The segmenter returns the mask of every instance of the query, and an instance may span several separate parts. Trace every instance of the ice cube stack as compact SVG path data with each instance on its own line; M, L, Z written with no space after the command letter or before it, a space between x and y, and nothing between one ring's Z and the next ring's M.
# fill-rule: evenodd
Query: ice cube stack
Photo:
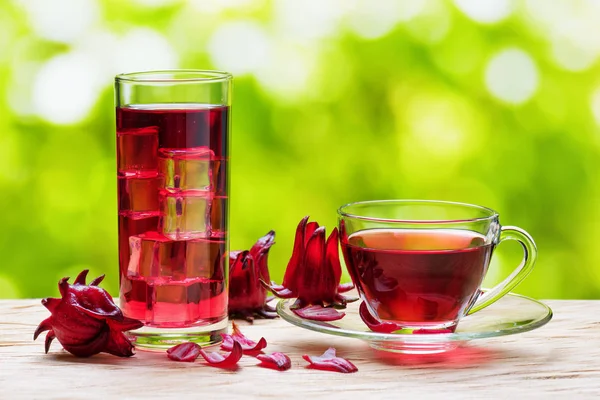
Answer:
M126 267L126 276L130 278L141 277L148 279L181 281L192 278L210 278L215 271L223 268L219 265L224 252L226 188L219 188L219 180L225 172L223 164L209 147L201 146L186 148L159 148L159 126L151 126L142 128L118 131L118 166L120 241L128 240L129 256L127 260L121 259L121 271ZM216 222L215 230L212 222Z

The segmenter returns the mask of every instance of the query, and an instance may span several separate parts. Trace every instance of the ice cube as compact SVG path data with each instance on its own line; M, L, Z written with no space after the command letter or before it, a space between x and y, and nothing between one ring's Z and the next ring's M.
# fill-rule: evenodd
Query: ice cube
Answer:
M185 272L187 278L223 279L226 266L225 263L226 259L225 254L226 244L225 240L200 239L196 240L187 241Z
M159 188L160 180L156 171L139 172L120 174L118 178L119 214L132 216L135 218L142 218L159 215Z
M168 238L175 240L184 240L202 238L207 238L210 234L210 218L212 193L205 191L182 191L174 193L165 190L161 190L160 195L160 200L162 213L160 221L161 233Z
M147 232L143 234L131 236L129 242L130 253L128 261L127 277L142 277L155 282L181 282L191 279L201 278L210 279L224 279L225 263L225 240L196 240L178 241L172 240L156 232Z
M185 242L178 242L172 241L156 232L149 232L142 234L129 237L130 255L127 276L137 276L154 279L165 278L173 278L173 270L179 266L183 266L185 262Z
M210 209L208 213L209 217L207 223L209 232L211 237L216 237L221 238L225 237L227 230L227 211L228 201L227 197L223 196L219 196L212 198L209 207Z
M153 170L157 170L158 132L159 130L157 126L148 126L150 127L117 130L117 157L118 171L122 173Z
M214 189L215 195L220 196L227 196L227 180L228 170L227 166L228 162L222 158L214 158L211 164L212 178Z
M201 147L174 149L176 148L161 148L159 151L158 166L160 175L163 181L163 188L170 191L185 190L211 190L214 186L211 164L214 154L208 147L202 146Z
M130 249L129 238L132 236L137 235L151 231L155 231L158 229L159 217L155 216L144 218L136 218L133 216L119 215L119 260L120 270L123 275L127 275L127 270L130 258Z

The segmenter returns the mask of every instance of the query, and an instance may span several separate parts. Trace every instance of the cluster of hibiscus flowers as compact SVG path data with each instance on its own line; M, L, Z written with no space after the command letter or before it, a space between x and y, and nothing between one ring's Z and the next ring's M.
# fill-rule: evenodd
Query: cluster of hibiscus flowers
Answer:
M269 249L274 243L275 232L271 231L257 241L249 251L231 251L230 258L229 312L231 316L242 316L251 322L256 315L273 319L277 315L269 303L268 291L281 298L297 298L291 308L299 317L322 321L331 321L343 318L344 314L336 309L345 307L347 302L357 300L340 294L353 289L353 284L340 284L342 272L339 259L338 246L339 235L336 227L326 240L326 229L304 217L297 227L293 251L281 285L270 281L267 261ZM86 281L88 270L83 270L71 285L66 277L59 281L60 298L45 298L41 303L51 312L51 316L40 323L34 334L34 341L42 331L48 331L45 342L46 354L54 338L60 342L64 349L76 356L87 357L102 352L124 357L132 356L134 347L123 332L143 327L143 322L125 316L106 291L98 286L105 276L98 277L87 286ZM195 343L183 343L168 350L167 355L171 360L193 362L200 356L210 365L225 368L234 368L244 354L255 356L263 366L283 370L291 369L291 361L287 355L277 352L266 354L262 352L268 342L263 338L256 342L244 336L234 322L232 335L223 334L221 348L229 353L225 355L215 352L207 352ZM336 356L334 348L330 348L321 356L303 356L312 368L354 373L357 369L350 361Z

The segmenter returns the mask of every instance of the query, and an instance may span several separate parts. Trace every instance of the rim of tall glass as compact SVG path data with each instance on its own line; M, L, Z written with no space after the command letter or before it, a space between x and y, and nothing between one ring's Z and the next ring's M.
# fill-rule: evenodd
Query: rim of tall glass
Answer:
M228 72L211 70L181 69L176 69L172 70L155 70L124 73L116 75L115 80L118 82L156 83L173 83L194 82L211 83L224 82L232 79L232 75Z
M475 205L467 203L437 200L404 199L406 200L374 200L353 202L342 205L337 211L340 216L367 221L393 223L407 223L442 224L446 223L450 224L459 223L476 222L496 219L499 214L495 211L487 207ZM428 219L399 219L376 217L345 212L344 209L354 206L363 205L411 205L445 205L456 206L483 211L489 215L486 216L467 219L446 219L442 220Z

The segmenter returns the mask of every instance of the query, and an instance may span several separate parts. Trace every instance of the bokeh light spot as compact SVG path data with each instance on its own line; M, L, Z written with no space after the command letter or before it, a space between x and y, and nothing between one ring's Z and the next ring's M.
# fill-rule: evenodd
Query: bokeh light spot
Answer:
M272 62L263 66L256 74L257 78L263 87L273 94L278 95L284 100L292 102L302 100L299 98L310 89L310 78L315 67L316 62L315 60L316 56L308 49L289 47L291 46L280 46L272 51Z
M328 36L338 31L338 23L345 9L343 0L330 0L326 1L318 0L305 0L301 2L294 0L277 0L274 5L275 19L279 31L282 35L296 39L316 39Z
M522 50L515 48L509 48L496 53L491 59L488 64L485 71L485 84L490 93L497 98L507 103L516 104L520 104L529 100L535 93L538 87L539 79L538 69L530 55Z
M561 67L567 70L576 72L585 70L592 66L592 64L596 61L597 55L593 52L583 48L577 44L563 38L560 38L552 41L552 55L557 64Z
M487 0L483 1L479 0L454 0L456 7L469 18L477 22L487 24L496 23L505 19L512 14L514 7L514 0Z
M161 7L171 5L179 2L182 0L133 0L134 2L143 6L150 7Z
M74 42L88 29L96 23L99 17L99 7L96 0L19 0L19 2L26 11L32 27L36 34L42 38L54 41L68 43Z
M154 30L146 28L137 28L131 30L124 36L119 39L114 54L114 64L117 71L122 72L144 71L176 68L178 63L178 58L177 54L171 45L162 34Z
M375 39L384 36L388 33L400 22L410 21L422 12L426 4L426 0L415 0L408 2L400 2L396 0L380 0L376 1L362 0L357 0L351 8L351 11L348 17L348 23L350 27L357 35L366 39Z
M85 55L73 53L56 56L51 59L40 68L34 82L32 100L37 114L48 121L58 124L71 124L82 120L88 113L96 101L99 94L99 87L102 74L96 63Z
M267 65L270 61L270 47L269 40L263 29L258 23L251 21L239 21L222 24L214 33L210 39L208 45L208 52L214 65L219 69L228 71L236 75L241 75L255 72Z

